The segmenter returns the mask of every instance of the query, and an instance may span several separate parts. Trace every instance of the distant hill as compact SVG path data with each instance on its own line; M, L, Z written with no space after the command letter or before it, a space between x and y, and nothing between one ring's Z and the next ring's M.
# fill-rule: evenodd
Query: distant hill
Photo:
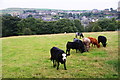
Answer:
M6 13L17 12L22 13L24 9L25 10L34 10L38 11L45 10L56 10L69 11L88 11L86 10L68 10L56 9L52 9L40 8L8 8L6 9L0 10L0 13Z

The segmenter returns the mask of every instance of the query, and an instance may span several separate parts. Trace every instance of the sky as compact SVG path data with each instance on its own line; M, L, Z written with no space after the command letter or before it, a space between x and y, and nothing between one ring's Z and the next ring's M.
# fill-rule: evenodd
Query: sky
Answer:
M97 9L101 10L113 8L113 9L117 9L118 5L118 3L120 0L0 0L0 11L1 9L12 8L10 7L15 8L41 8L56 9L71 10L88 10Z

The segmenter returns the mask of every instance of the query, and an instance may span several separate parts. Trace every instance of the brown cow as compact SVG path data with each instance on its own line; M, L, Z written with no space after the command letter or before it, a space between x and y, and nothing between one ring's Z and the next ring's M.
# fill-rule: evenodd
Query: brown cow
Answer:
M94 45L95 46L96 45L98 49L100 46L100 45L97 40L97 39L92 37L88 37L90 40L93 46Z

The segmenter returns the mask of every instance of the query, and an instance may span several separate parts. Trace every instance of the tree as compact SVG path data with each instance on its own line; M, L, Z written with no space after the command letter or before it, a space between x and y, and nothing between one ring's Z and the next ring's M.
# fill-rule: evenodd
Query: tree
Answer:
M61 19L56 22L56 28L54 29L56 33L57 32L57 33L64 33L64 32L68 32L69 33L69 32L76 32L77 31L77 28L75 26L74 22L72 20L69 20L69 19ZM55 29L56 29L56 30Z
M18 23L21 19L17 17L14 17L10 15L3 15L2 20L2 36L14 36L18 35L19 29L19 27L17 25Z
M29 15L26 17L33 17L33 15Z
M105 32L106 30L106 29L108 26L112 21L109 19L102 19L104 20L100 20L96 23L98 23L98 27L99 25Z
M114 11L113 8L110 8L111 12Z
M120 21L117 21L117 29L120 30Z
M117 14L118 15L117 19L120 19L120 11L118 11Z
M71 13L69 13L69 17L73 17L73 14Z
M92 30L93 26L89 25L90 26L86 26L84 30L86 32L92 32Z
M106 31L107 29L108 31L112 30L112 31L117 29L117 24L115 18L111 18L113 19L106 19L100 20L97 22L100 27L104 30Z
M96 27L95 25L92 29L93 32L98 32L102 31L101 27L100 27L96 25Z
M80 14L77 14L77 18L80 18Z
M115 31L116 30L115 25L114 23L109 23L109 26L105 29L108 31Z
M35 18L31 17L25 19L23 19L20 21L19 22L17 25L19 28L19 34L23 34L23 32L25 28L29 28L32 32L32 34L36 34L36 23L37 23Z
M23 34L26 35L31 35L32 33L32 32L29 28L25 28L23 31Z
M85 31L84 30L84 28L81 24L80 20L75 19L74 22L76 27L79 32Z
M2 37L2 16L0 16L0 37Z

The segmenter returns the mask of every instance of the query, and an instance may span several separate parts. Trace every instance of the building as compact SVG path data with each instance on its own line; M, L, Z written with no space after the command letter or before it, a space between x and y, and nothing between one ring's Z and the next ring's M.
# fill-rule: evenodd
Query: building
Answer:
M104 12L109 12L109 9L104 9Z
M118 3L118 13L117 11L118 15L118 20L120 20L120 0Z
M120 12L120 0L118 3L118 12Z

